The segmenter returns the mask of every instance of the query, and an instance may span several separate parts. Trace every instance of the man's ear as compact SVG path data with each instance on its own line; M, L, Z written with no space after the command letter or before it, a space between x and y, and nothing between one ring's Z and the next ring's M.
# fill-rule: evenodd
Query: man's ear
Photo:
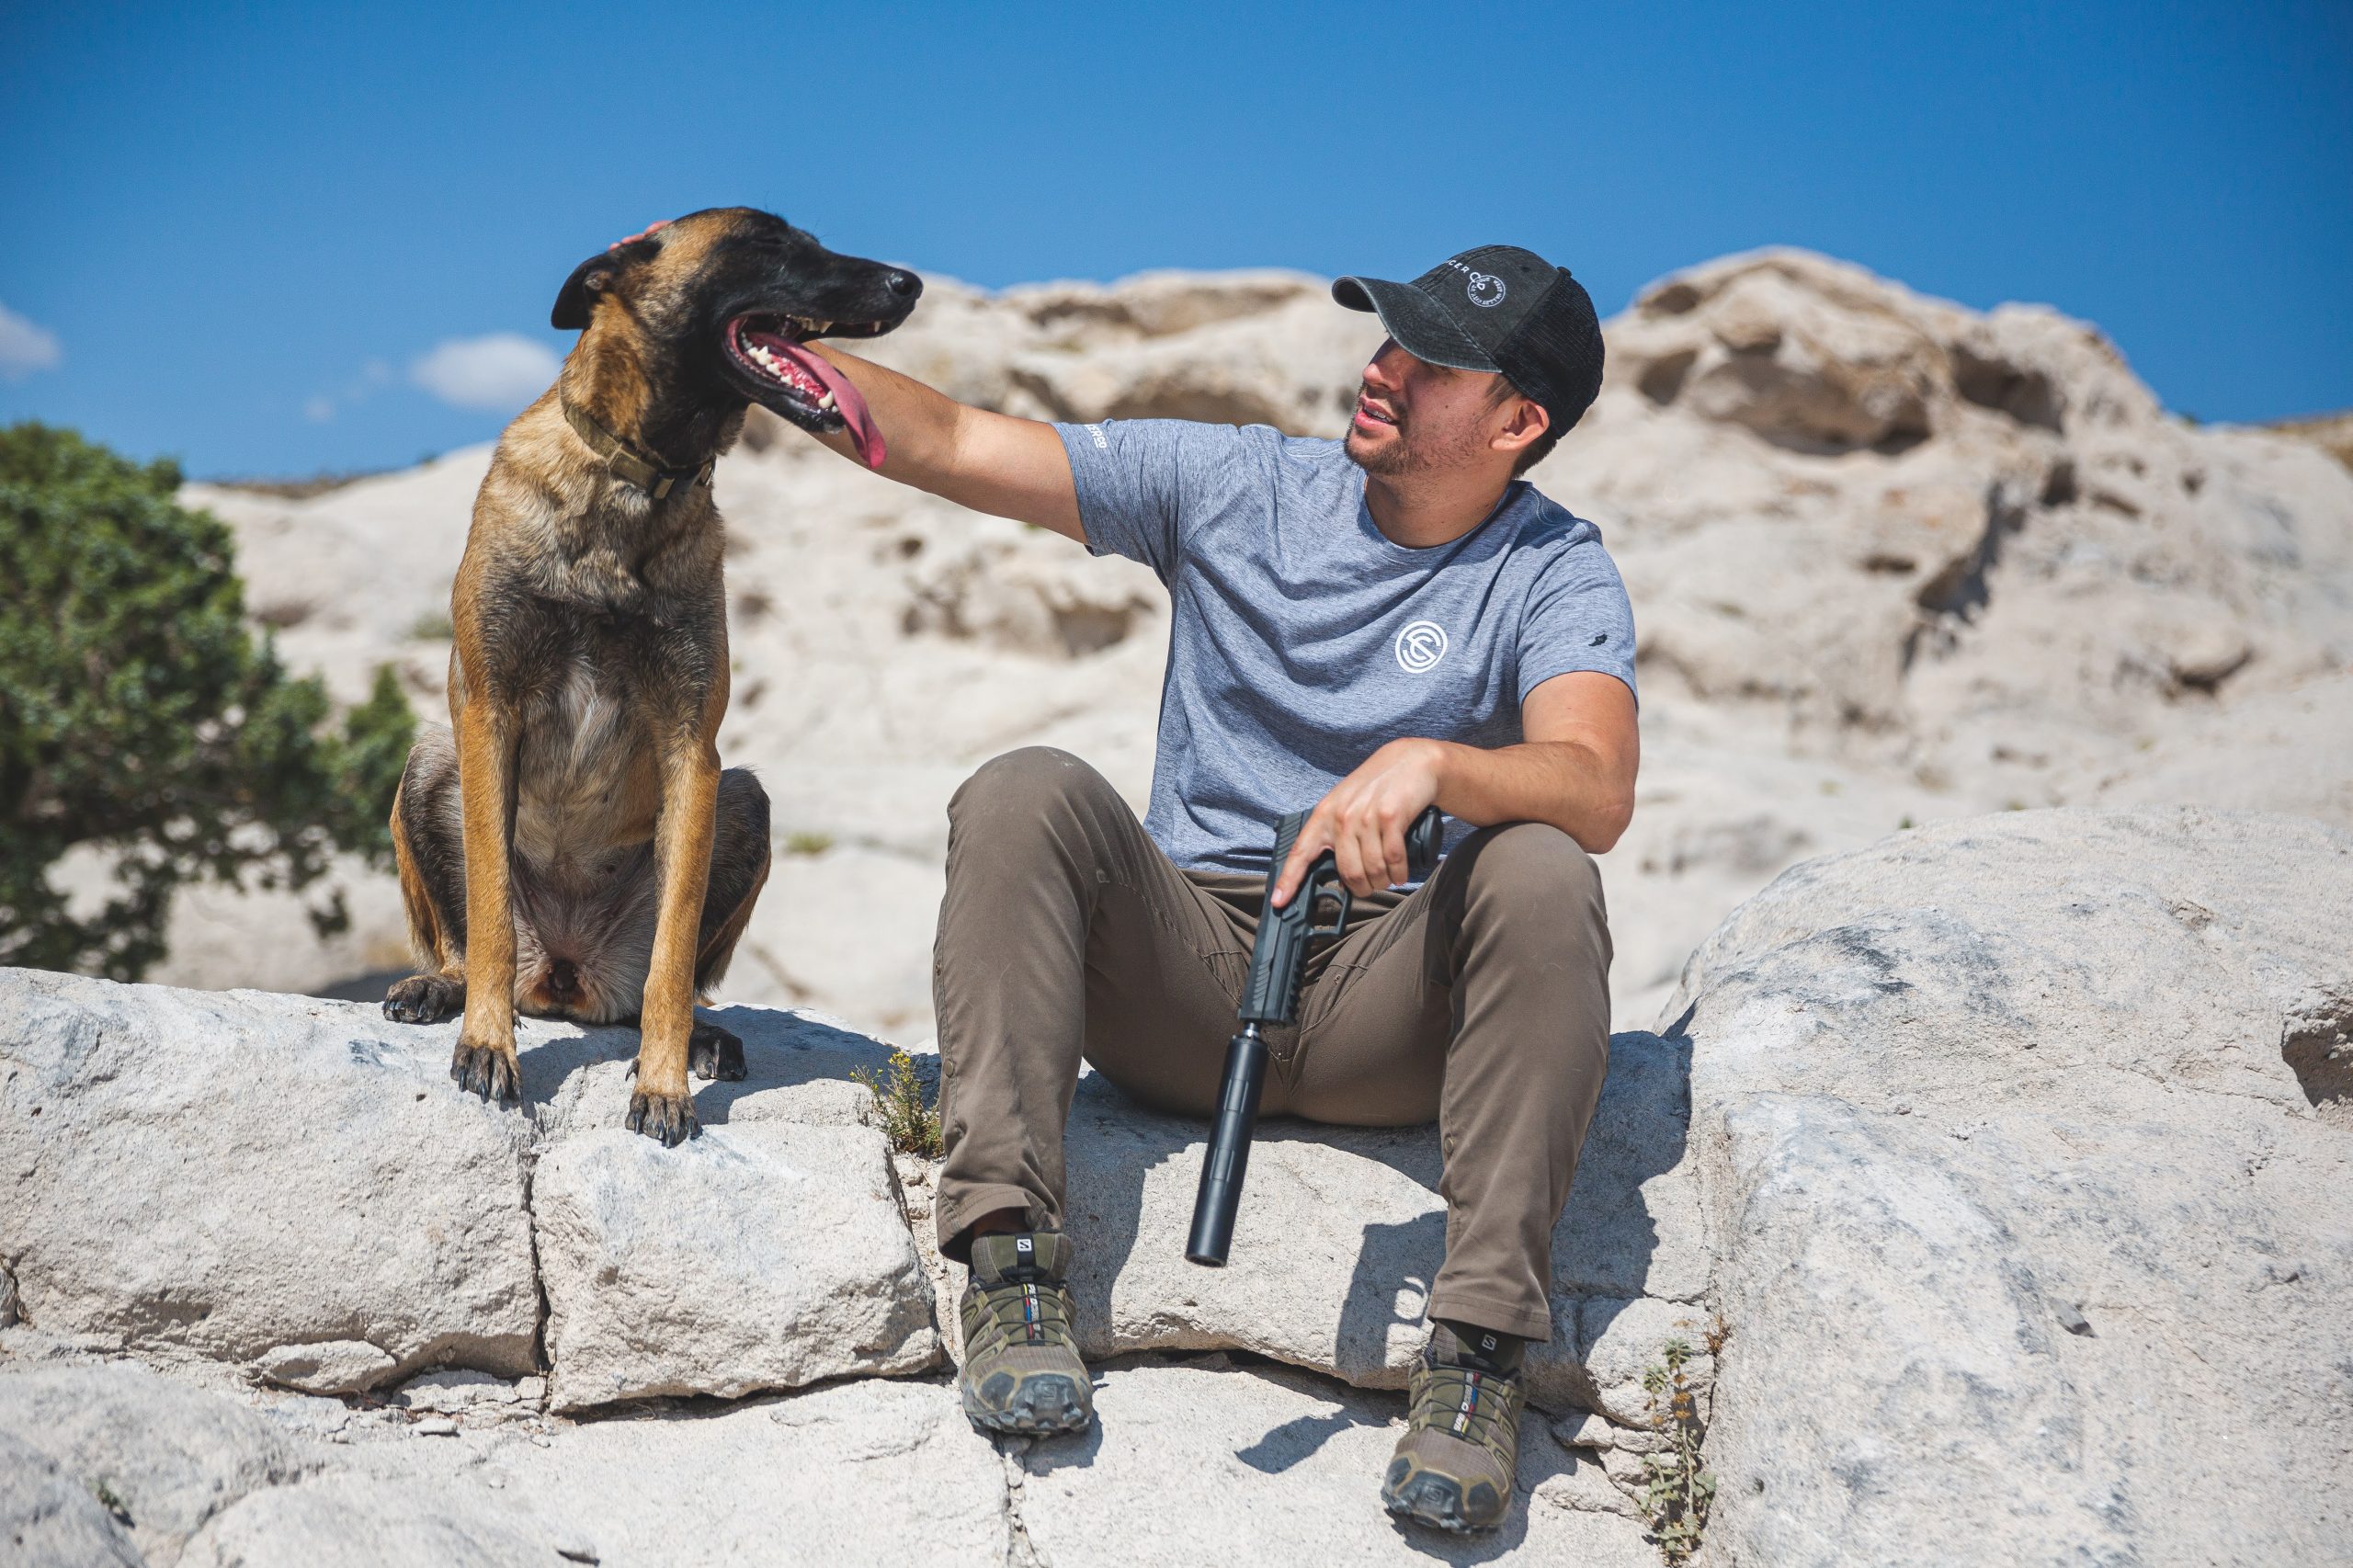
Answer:
M1508 449L1516 453L1524 449L1543 436L1550 424L1550 415L1536 400L1516 395L1513 401L1516 405L1498 435L1507 439Z
M572 273L561 290L551 314L551 325L559 331L578 331L587 328L596 298L610 287L622 271L656 255L660 248L658 242L640 237L634 237L584 260Z

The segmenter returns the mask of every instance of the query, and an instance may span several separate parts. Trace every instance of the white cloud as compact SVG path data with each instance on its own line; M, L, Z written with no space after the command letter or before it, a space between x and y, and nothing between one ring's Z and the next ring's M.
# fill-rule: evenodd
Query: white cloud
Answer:
M453 406L504 414L512 413L536 397L556 378L559 358L547 347L514 333L496 333L472 338L445 340L412 364L411 378L419 386Z
M335 417L336 408L334 400L324 395L314 395L307 399L303 406L304 418L314 423L329 423Z
M37 370L52 369L63 360L62 348L55 335L0 304L0 380L16 381Z

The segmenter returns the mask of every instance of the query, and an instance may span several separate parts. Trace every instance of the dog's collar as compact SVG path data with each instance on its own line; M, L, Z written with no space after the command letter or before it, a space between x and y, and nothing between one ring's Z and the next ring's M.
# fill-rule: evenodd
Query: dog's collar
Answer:
M710 484L716 456L693 468L665 469L638 452L573 402L558 394L563 412L573 429L618 478L646 491L654 501L662 501L682 484Z

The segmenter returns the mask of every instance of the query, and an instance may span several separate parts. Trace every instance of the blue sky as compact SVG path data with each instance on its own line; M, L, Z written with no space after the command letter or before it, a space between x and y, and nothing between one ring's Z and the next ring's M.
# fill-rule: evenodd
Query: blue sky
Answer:
M842 248L988 285L1161 267L1274 265L1407 276L1470 244L1520 243L1572 267L1608 313L1664 271L1768 242L1811 245L1970 305L2040 300L2102 324L2170 406L2210 419L2259 420L2353 404L2353 5L2327 4L1753 5L1300 6L1263 4L1056 7L800 6L10 6L0 34L0 415L68 423L139 455L176 454L199 475L392 466L495 433L517 387L564 345L544 324L554 291L576 260L653 218L732 201L770 206Z

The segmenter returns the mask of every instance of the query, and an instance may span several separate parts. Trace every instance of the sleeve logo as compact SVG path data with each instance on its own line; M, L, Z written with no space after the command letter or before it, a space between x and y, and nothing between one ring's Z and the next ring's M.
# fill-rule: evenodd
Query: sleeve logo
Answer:
M1448 633L1434 621L1420 619L1408 623L1398 632L1394 644L1394 655L1399 665L1409 674L1419 675L1431 670L1444 658L1449 647Z

